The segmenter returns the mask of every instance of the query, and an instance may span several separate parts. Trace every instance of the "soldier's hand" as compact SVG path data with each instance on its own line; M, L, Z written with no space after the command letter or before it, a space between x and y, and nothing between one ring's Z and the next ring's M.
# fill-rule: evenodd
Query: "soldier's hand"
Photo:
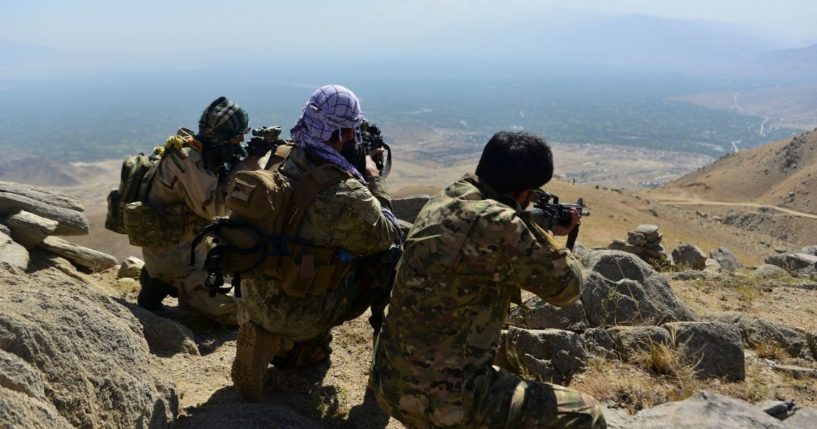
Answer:
M581 221L581 214L574 208L570 208L570 223L567 225L562 225L560 224L553 227L552 231L555 236L565 236L569 234Z
M369 154L375 162L382 162L384 158L385 148L381 147L379 147Z
M367 177L379 177L380 175L378 168L375 162L370 155L366 155L365 161L366 163L365 169L366 168Z

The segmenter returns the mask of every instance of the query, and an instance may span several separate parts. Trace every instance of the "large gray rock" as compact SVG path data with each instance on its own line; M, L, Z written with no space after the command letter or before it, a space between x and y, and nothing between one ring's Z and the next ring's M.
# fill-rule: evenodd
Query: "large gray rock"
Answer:
M82 204L77 200L73 198L42 187L14 182L0 181L0 192L19 195L38 201L45 202L56 207L63 208L80 212L84 211Z
M62 417L54 406L49 401L45 392L46 383L40 373L25 361L13 354L0 349L0 426L5 428L30 427L57 428L63 428L70 427L70 423Z
M612 358L616 356L616 345L610 334L605 329L599 328L590 328L582 332L581 336L585 349L588 354L606 358Z
M642 352L648 352L654 347L658 345L672 345L670 334L666 329L656 326L616 326L606 330L614 344L616 353L625 361L634 361Z
M19 270L25 270L28 266L30 259L29 252L21 245L12 240L9 236L1 232L0 233L0 269L4 267L13 267Z
M788 271L786 272L808 275L817 272L817 256L810 255L802 253L787 253L785 254L778 254L767 257L765 261L768 264L774 265Z
M719 429L730 428L753 429L786 429L784 423L766 414L759 408L747 402L706 391L700 391L684 401L666 403L653 408L643 410L628 422L628 427L632 429Z
M24 210L58 222L58 226L54 233L58 235L87 235L89 231L89 223L82 211L81 205L71 198L40 188L9 182L0 182L0 215L8 215Z
M813 331L806 334L807 344L811 353L812 357L817 360L817 331Z
M814 429L817 424L817 411L809 408L795 408L794 414L783 422L787 429Z
M86 268L92 271L100 271L115 266L117 262L116 258L108 254L92 249L74 244L60 238L51 236L45 239L40 245L41 248L70 261L77 266Z
M142 332L151 352L157 356L168 357L178 354L199 355L199 351L195 341L193 332L188 328L172 320L158 316L152 312L132 304L128 304L127 307L139 320L142 326Z
M0 269L0 345L4 358L0 360L0 374L17 373L16 377L2 376L2 387L43 406L21 405L19 401L8 401L9 408L0 413L37 418L22 427L69 427L48 411L55 410L74 427L127 427L160 428L170 427L178 412L178 400L172 383L157 374L154 360L143 337L141 324L127 309L99 291L98 287L81 280L82 276L64 272L57 268L42 268L30 274L14 274Z
M690 269L697 270L703 270L708 256L699 247L692 244L682 244L672 251L672 259L675 265L679 265L686 266Z
M413 223L418 213L431 197L428 195L420 194L422 195L415 195L403 198L397 198L392 200L392 206L393 212L397 218Z
M658 241L662 238L659 232L659 228L657 225L647 224L642 224L637 227L633 232L641 235L649 242L654 242Z
M695 320L694 316L673 293L667 280L643 260L632 254L620 251L603 250L589 253L582 261L589 271L582 289L582 302L590 325L595 327L614 325L654 325L674 321L686 321Z
M755 269L755 270L752 274L753 277L760 279L779 279L785 277L789 275L787 271L777 266L769 264L764 264Z
M505 349L508 362L518 373L529 374L539 381L568 384L574 374L586 369L586 357L581 338L578 334L568 331L552 329L540 330L527 330L510 326L505 337Z
M806 246L801 249L800 253L806 254L808 255L817 256L817 245L814 245L810 246Z
M663 325L674 335L676 349L683 351L683 359L687 363L695 366L696 375L701 378L723 378L733 381L743 380L745 376L745 360L740 332L735 326L729 324L716 322L676 322Z
M58 222L28 212L23 210L7 217L5 222L12 232L12 237L15 241L29 249L33 248L39 244L48 236L55 232L58 226Z
M517 326L529 329L557 329L581 332L589 327L582 303L579 299L573 304L560 308L546 303L536 295L525 302L525 307L518 306L512 309L509 316L510 323Z
M735 257L728 249L724 248L715 248L710 253L710 258L711 258L718 262L722 270L729 272L734 272L738 269L742 267Z
M738 312L728 312L715 315L713 320L734 325L738 328L744 345L748 347L755 347L761 343L778 345L792 357L808 358L814 355L810 351L807 334L803 329L793 328L761 319L757 317Z
M119 278L124 278L139 279L141 271L144 266L144 262L140 259L133 256L129 256L121 264L117 276Z

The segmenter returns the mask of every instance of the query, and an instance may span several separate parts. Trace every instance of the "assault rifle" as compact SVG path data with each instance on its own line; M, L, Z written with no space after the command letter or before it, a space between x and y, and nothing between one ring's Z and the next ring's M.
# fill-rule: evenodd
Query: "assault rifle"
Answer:
M559 197L551 193L544 191L539 191L540 193L533 203L533 209L527 211L530 220L549 230L558 225L568 226L571 222L571 209L575 209L581 217L591 216L591 212L584 207L582 197L578 198L577 203L573 204L559 204ZM569 232L566 246L572 251L579 233L579 225L577 225Z
M251 131L252 136L247 145L248 154L251 156L264 156L267 152L272 151L279 145L286 142L280 138L281 130L281 126L265 126L258 128L253 128Z
M385 142L380 129L376 125L364 120L358 131L359 137L356 141L345 145L342 151L343 156L363 174L365 171L365 159L367 155L371 155L376 164L381 177L386 177L390 172L392 161L392 152L389 146ZM376 156L380 148L384 149L385 155Z

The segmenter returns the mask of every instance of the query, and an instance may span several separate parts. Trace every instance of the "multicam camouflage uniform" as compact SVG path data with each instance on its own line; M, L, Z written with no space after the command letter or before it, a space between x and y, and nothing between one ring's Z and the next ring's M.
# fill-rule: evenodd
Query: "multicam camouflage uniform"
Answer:
M499 196L474 176L466 176L431 199L419 214L407 239L382 329L376 346L370 382L378 402L392 416L412 428L604 428L605 423L598 404L588 395L559 386L526 381L511 373L493 366L501 331L512 295L523 289L535 293L551 304L562 306L574 302L580 294L581 268L572 254L554 244L548 234L531 228L518 216L518 205Z
M224 204L228 183L220 183L216 174L206 169L200 151L192 147L185 147L167 152L160 165L148 195L148 204L154 207L176 208L178 212L187 216L185 223L187 227L179 241L156 247L142 247L147 274L176 288L181 306L190 308L222 324L236 326L236 307L234 297L220 294L210 299L208 290L203 285L207 275L201 266L190 267L191 242L200 231L213 217L226 215ZM233 167L233 172L248 169L258 169L257 165L251 166L243 162ZM190 130L180 129L178 134L196 143ZM205 248L197 248L196 261L204 261Z
M370 306L385 305L391 285L391 277L397 257L390 261L391 250L400 231L382 212L381 207L390 207L390 199L381 177L368 178L368 186L350 177L321 191L306 209L298 235L299 239L316 246L343 248L354 256L371 255L354 261L352 271L339 284L322 295L289 296L272 281L268 282L250 279L242 280L242 297L238 300L238 317L241 327L237 357L233 367L233 380L240 393L247 398L257 397L260 393L259 379L273 355L280 355L296 343L317 343L312 345L327 348L331 338L328 334L330 328L359 316ZM316 165L308 160L302 147L296 146L279 170L295 181ZM259 352L260 346L244 347L246 340L259 344L263 341L255 339L255 335L264 336L267 350ZM247 357L245 353L268 355ZM372 321L378 329L380 321ZM306 358L314 361L326 356L318 356L314 359Z

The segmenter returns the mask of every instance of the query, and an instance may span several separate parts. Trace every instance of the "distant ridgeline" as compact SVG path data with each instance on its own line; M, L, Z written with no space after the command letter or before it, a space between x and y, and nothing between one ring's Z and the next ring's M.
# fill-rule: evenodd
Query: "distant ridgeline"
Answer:
M587 74L568 77L521 77L517 80L493 78L475 79L418 79L399 84L376 78L349 83L361 97L366 115L381 127L388 138L390 124L403 126L419 123L461 136L459 140L480 149L486 137L501 129L527 130L559 142L621 145L699 153L717 157L733 151L733 146L744 149L795 135L797 130L765 126L761 134L764 118L705 108L668 98L681 95L737 89L736 84L720 84L683 76L640 74L601 77ZM230 83L216 90L203 84L186 83L174 78L160 82L98 83L33 85L4 88L0 108L0 151L19 150L57 160L69 161L115 159L130 153L149 150L181 126L195 127L202 106L218 95L228 95L247 109L253 126L280 124L286 129L293 123L311 89L284 83L263 85L251 80ZM393 141L395 146L414 143L410 141Z

